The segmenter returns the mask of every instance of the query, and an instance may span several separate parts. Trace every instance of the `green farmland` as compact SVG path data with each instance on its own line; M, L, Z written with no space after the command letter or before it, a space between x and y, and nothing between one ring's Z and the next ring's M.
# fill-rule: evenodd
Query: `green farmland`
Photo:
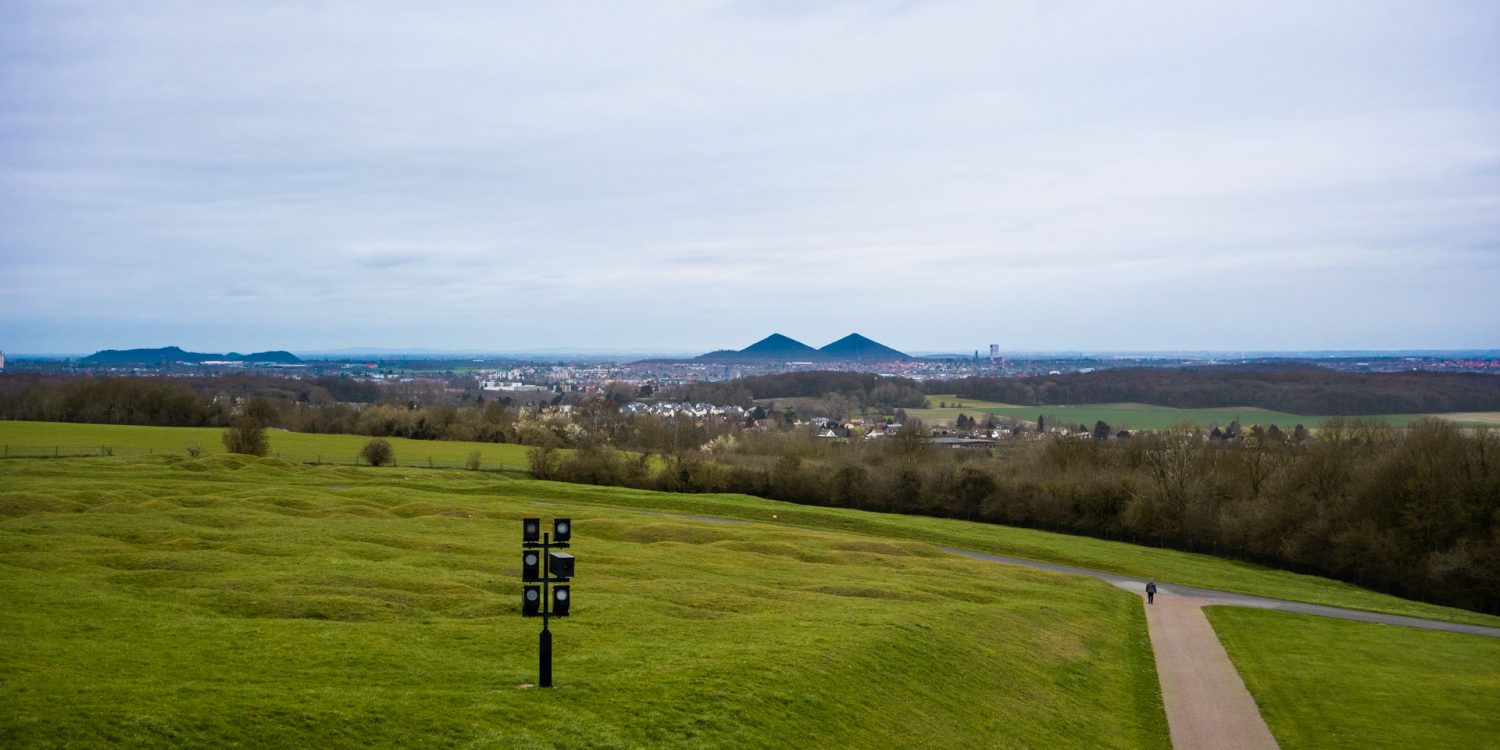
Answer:
M1061 425L1074 426L1083 424L1091 428L1101 419L1115 429L1163 430L1186 423L1203 426L1214 425L1227 426L1237 418L1246 429L1253 424L1268 426L1274 424L1288 433L1297 423L1314 430L1330 417L1293 414L1251 407L1184 409L1132 403L1031 406L1019 406L962 398L950 395L928 396L929 408L947 402L947 407L906 410L908 415L928 423L952 424L959 414L982 418L987 415L1035 422L1040 415ZM1404 426L1416 420L1429 417L1451 419L1469 427L1486 423L1487 414L1396 414L1371 416L1360 418L1384 421L1394 426Z
M0 451L6 456L133 456L159 454L187 456L190 448L200 449L203 455L226 452L220 438L224 428L152 427L68 423L0 421ZM396 466L465 468L470 452L480 452L480 468L491 470L529 470L526 445L450 441L435 441L387 438L394 448ZM365 436L297 433L270 429L270 456L290 461L309 463L356 464L361 447L371 438Z
M989 564L945 554L926 544L755 523L725 525L618 508L642 495L469 472L304 465L220 454L197 459L160 456L0 461L0 634L0 746L414 747L419 745L508 748L1057 747L1167 748L1169 742L1139 599L1095 581ZM525 516L572 516L578 565L573 618L555 624L557 690L534 690L538 622L519 617L518 520Z

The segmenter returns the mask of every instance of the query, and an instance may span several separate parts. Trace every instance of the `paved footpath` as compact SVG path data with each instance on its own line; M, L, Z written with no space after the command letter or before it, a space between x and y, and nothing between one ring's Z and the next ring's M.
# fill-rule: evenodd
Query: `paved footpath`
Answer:
M1165 583L1157 580L1159 600L1163 595L1185 597L1200 601L1200 605L1225 605L1276 610L1334 618L1452 632L1500 638L1500 628L1341 608ZM1139 594L1144 590L1145 580L1119 574L1058 564L945 547L941 547L944 551L973 558L1057 572L1089 576L1105 581L1120 588Z
M1274 750L1278 747L1255 703L1203 612L1205 601L1157 593L1155 604L1146 605L1146 614L1173 750Z
M1204 605L1226 605L1270 609L1360 621L1496 637L1500 637L1500 628L1472 625L1338 608L1163 583L1159 582L1154 604L1144 604L1173 750L1274 750L1278 747L1254 701L1203 612ZM1145 580L1113 573L945 547L947 552L984 560L1097 578L1143 597Z

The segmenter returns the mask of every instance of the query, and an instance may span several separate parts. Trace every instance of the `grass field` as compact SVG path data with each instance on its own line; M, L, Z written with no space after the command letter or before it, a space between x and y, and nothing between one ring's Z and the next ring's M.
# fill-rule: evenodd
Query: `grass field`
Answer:
M1388 596L1348 584L1215 557L1041 531L925 517L875 513L792 504L739 495L683 495L616 488L579 486L569 491L570 501L653 509L763 521L776 514L782 522L807 527L927 542L1152 578L1165 581L1329 605L1500 627L1500 618ZM85 445L104 435L138 455L157 445L157 455L191 437L218 437L220 430L209 428L163 428L0 421L0 443L42 446L83 434L92 440L73 442ZM486 455L484 466L514 468L525 463L525 446L433 441L397 441L397 457L405 465L427 466L425 460L411 461L402 450L447 457L458 466L470 450L494 450ZM276 431L272 433L273 452L279 440L303 441L321 451L342 441L352 453L366 440L359 436L309 435ZM314 458L304 452L299 460L311 462Z
M676 494L608 487L579 486L569 493L574 503L594 503L756 521L772 520L787 525L935 544L1036 560L1059 563L1182 584L1325 605L1500 627L1500 617L1399 598L1329 579L1268 568L1254 564L1205 555L1029 529L937 518L801 505L742 495Z
M0 452L7 456L100 455L104 453L120 456L163 454L187 455L189 447L199 447L204 455L225 452L221 439L223 428L150 427L0 420ZM464 467L471 451L480 451L482 470L530 470L525 445L451 441L434 441L388 438L394 449L396 465L453 468ZM314 463L355 464L360 450L370 437L355 435L323 435L270 430L271 456L297 462Z
M1115 429L1133 429L1160 430L1187 423L1205 426L1212 424L1227 426L1237 418L1245 428L1255 424L1266 426L1273 424L1288 432L1298 423L1314 430L1330 417L1301 415L1249 407L1186 409L1129 403L1046 406L1018 406L959 398L951 395L928 396L928 405L951 404L947 408L908 409L908 415L928 423L951 424L960 413L981 418L986 415L1034 421L1040 416L1063 425L1083 424L1091 428L1101 419ZM1361 418L1383 421L1394 426L1404 426L1421 418L1436 417L1451 420L1467 426L1500 423L1500 416L1487 413L1400 414L1378 415ZM1487 417L1498 417L1493 422L1486 422Z
M1205 611L1282 749L1459 748L1495 747L1500 736L1500 639L1321 618L1261 610L1209 606Z
M987 409L1004 409L1013 406L1008 404L972 399L964 399L951 395L934 395L926 397L928 408L916 409L904 409L909 418L920 420L926 424L952 424L960 414L983 417ZM948 406L939 406L945 402ZM1034 414L1029 419L1036 419Z
M1500 412L1455 412L1436 416L1473 426L1483 425L1490 426L1500 426Z
M947 556L925 544L749 523L711 523L635 512L600 502L612 491L471 472L299 465L277 460L221 455L194 459L159 457L0 461L0 746L410 747L420 745L511 748L1056 747L1166 748L1166 728L1139 600L1101 583ZM536 621L519 617L518 519L533 516L575 518L575 616L555 626L557 690L520 689L535 678ZM617 506L638 499L616 490Z

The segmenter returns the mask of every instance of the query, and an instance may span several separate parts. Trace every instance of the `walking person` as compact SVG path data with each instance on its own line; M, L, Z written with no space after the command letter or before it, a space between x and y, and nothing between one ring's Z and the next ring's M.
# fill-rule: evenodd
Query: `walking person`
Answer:
M1148 604L1154 603L1154 596L1157 590L1156 584L1152 581L1148 581L1145 587L1148 599Z

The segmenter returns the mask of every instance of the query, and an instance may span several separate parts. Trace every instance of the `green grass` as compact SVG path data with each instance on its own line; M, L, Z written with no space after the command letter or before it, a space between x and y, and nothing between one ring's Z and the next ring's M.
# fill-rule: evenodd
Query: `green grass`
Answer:
M927 396L927 408L914 409L910 408L904 410L910 419L917 419L929 425L938 424L952 424L961 413L970 416L981 416L987 412L982 410L1012 408L1010 404L963 398L951 394ZM947 406L939 406L946 402Z
M10 456L97 455L108 451L117 456L160 454L186 455L189 447L198 447L204 454L223 453L222 428L151 427L0 420L0 453ZM396 465L410 466L464 467L470 451L480 451L482 470L529 470L528 445L452 441L435 441L388 438L394 449ZM372 438L356 435L325 435L270 430L271 456L298 462L315 463L355 464L360 449Z
M710 523L636 512L596 502L603 490L471 472L312 466L226 455L192 459L161 457L0 461L0 746L410 747L420 745L511 748L1052 747L1166 748L1168 741L1139 599L1099 582L989 564L940 553L929 545L758 524ZM556 691L518 688L535 679L536 621L519 617L518 520L524 516L575 518L575 616L556 625Z
M1206 613L1283 750L1303 748L1364 750L1376 748L1494 748L1500 735L1500 639L1321 618L1280 612L1209 606Z
M1086 425L1091 429L1100 419L1116 429L1162 430L1186 423L1204 426L1215 424L1226 427L1237 418L1245 428L1255 424L1267 427L1273 424L1289 433L1297 423L1314 430L1331 417L1294 414L1251 407L1185 409L1134 403L1020 406L966 399L950 395L928 396L929 405L962 403L963 407L955 407L906 410L909 416L931 423L952 424L960 413L973 417L992 415L1035 422L1039 416L1066 426ZM1383 421L1399 428L1419 419L1434 417L1449 419L1465 426L1477 426L1484 422L1485 414L1386 414L1360 418Z
M573 502L656 509L664 511L760 521L843 532L928 543L1063 564L1221 590L1356 609L1499 627L1500 617L1404 599L1333 580L1205 555L1029 529L937 518L802 505L741 495L715 494L677 494L609 487L579 486L569 493ZM553 484L538 483L538 492L546 493Z
M1209 556L1027 529L932 518L805 506L739 495L687 495L602 487L587 487L538 483L540 495L552 493L552 487L567 486L570 501L653 509L763 521L779 514L780 522L802 526L926 542L1071 565L1171 582L1328 605L1500 627L1500 617L1411 601L1366 590L1350 584ZM0 421L0 443L41 445L79 435L106 440L130 450L116 455L138 455L155 445L159 454L182 450L183 440L204 436L218 440L217 428L163 428ZM434 441L396 441L397 458L405 465L427 466L425 460L412 462L402 451L425 450L458 466L470 450L486 451L483 467L524 466L526 446ZM305 441L319 452L342 442L353 453L367 439L357 436L300 434L277 431L272 433L273 453L280 441ZM312 454L287 451L282 457L312 462Z

